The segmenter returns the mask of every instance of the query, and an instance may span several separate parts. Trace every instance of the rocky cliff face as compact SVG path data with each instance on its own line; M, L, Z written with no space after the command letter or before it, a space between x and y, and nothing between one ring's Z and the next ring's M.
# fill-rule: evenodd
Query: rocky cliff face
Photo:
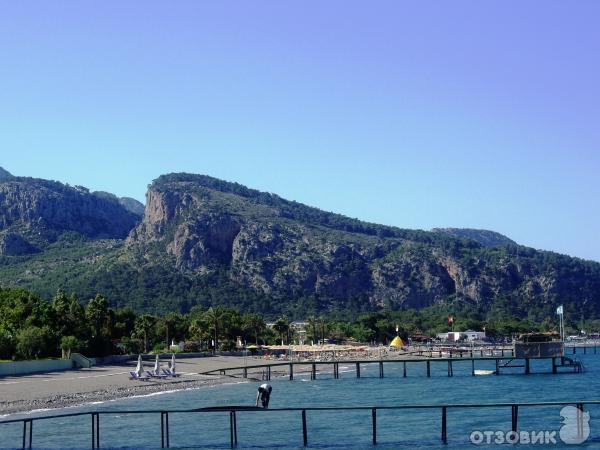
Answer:
M277 314L284 312L301 317L308 311L340 310L351 313L382 308L417 308L457 302L480 310L528 316L533 310L538 318L551 316L557 304L564 303L587 317L600 317L600 264L522 247L505 237L481 230L424 232L367 223L310 207L236 184L200 175L170 174L155 179L147 192L146 205L123 206L123 200L107 193L90 193L85 189L42 180L9 177L0 183L0 285L25 287L51 295L60 287L90 297L101 291L117 305L130 305L139 310L186 310L198 302L204 305L224 303L248 310Z
M496 298L508 296L528 296L538 302L553 302L561 295L558 284L544 281L547 276L538 266L534 271L527 257L510 255L510 247L502 247L500 239L487 232L475 233L486 238L485 245L449 236L446 232L420 233L356 222L284 200L270 194L260 193L205 177L177 174L162 177L149 188L144 220L132 232L127 240L129 249L144 255L145 262L164 260L164 254L169 256L165 263L192 277L199 277L217 271L225 272L231 281L261 293L286 298L293 298L302 295L343 302L353 298L362 298L370 307L419 308L452 299L458 299L482 308L489 308ZM486 250L486 246L493 244L501 250ZM517 246L506 238L502 242Z
M21 236L22 240L28 243L32 238L40 244L51 242L64 232L73 231L90 238L125 238L129 232L139 221L139 217L125 209L117 200L92 194L84 187L73 187L56 182L31 178L13 177L0 183L0 231L4 231L5 248L20 249L15 251L22 254L27 245L17 243L17 235Z

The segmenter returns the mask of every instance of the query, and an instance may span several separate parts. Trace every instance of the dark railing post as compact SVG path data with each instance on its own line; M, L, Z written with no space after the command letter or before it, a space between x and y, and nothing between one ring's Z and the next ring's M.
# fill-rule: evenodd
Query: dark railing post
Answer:
M237 448L238 441L237 434L237 421L236 410L232 411L233 423L234 442L234 444Z
M379 361L379 378L384 378L384 374L383 361Z
M23 427L22 446L23 450L27 448L31 449L32 447L32 432L33 420L29 419L23 421ZM27 444L27 433L29 436L29 441L27 446ZM29 428L28 429L27 424L29 424Z
M233 411L230 411L230 447L233 448L235 447L234 440L233 418Z
M372 441L373 445L377 445L377 413L376 408L372 408Z
M578 438L582 438L584 434L584 422L583 417L584 405L580 403L576 405L577 407L577 434Z
M95 412L91 413L92 425L92 449L98 449L100 448L100 444L99 417L99 413L93 413Z
M294 379L293 367L293 363L290 363L289 366L289 379L290 381Z
M472 366L471 368L472 376L475 376L475 360L473 359L471 359L471 366Z
M513 432L517 432L518 422L518 405L512 405L512 414L511 429Z
M403 377L407 377L406 362L405 360L403 363Z
M307 439L307 427L306 414L306 410L303 409L302 412L302 420L303 440L303 444L305 448L307 445L308 440Z
M361 377L360 367L360 363L358 362L356 362L356 377L359 378Z
M170 446L170 442L169 423L169 416L168 412L165 412L165 426L166 448L169 448Z
M432 376L430 374L430 361L428 361L426 362L427 368L427 377L428 377Z
M164 443L165 438L164 433L164 414L165 413L161 412L161 448L165 448Z
M95 445L96 441L95 420L95 415L93 412L91 415L91 423L92 427L91 432L92 446L92 450L93 450L97 447Z
M447 444L447 407L443 405L442 410L442 420L441 439L443 444Z

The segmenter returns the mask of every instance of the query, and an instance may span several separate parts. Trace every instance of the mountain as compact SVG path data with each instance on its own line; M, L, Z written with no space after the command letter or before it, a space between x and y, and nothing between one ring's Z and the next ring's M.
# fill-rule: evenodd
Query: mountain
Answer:
M75 232L86 238L95 239L105 238L114 239L124 239L140 219L139 215L131 213L115 198L90 193L86 188L79 186L72 187L58 182L39 179L12 176L0 181L0 253L12 256L34 252L45 247L56 240L65 232Z
M144 213L145 208L144 204L135 199L128 197L119 197L119 202L125 209L134 214L141 217Z
M92 194L105 199L111 200L120 204L128 211L139 217L143 216L144 212L144 204L135 199L127 197L122 197L120 198L115 195L114 194L102 191L96 191Z
M0 168L0 182L9 180L13 178L14 178L13 175L1 167Z
M486 247L493 247L511 245L517 245L517 243L504 235L493 231L480 229L462 228L433 228L431 232L443 233L458 238L470 239L475 241Z
M490 246L490 235L486 232L457 237L446 232L411 230L369 223L313 208L278 196L202 175L168 174L158 178L148 188L143 218L137 220L113 198L110 204L131 220L116 222L114 232L82 233L84 227L74 221L63 228L79 232L65 232L38 252L19 256L0 256L0 285L26 287L48 297L59 287L88 299L98 292L104 293L114 306L131 306L137 310L157 311L188 310L194 305L226 304L272 317L282 313L299 318L311 313L331 312L348 316L371 310L418 308L437 306L441 308L468 308L494 315L510 314L540 320L553 316L555 307L564 303L566 310L589 318L600 317L600 264L514 244ZM69 197L75 190L83 196L103 197L63 186ZM488 236L485 246L474 238ZM21 213L31 220L34 215Z

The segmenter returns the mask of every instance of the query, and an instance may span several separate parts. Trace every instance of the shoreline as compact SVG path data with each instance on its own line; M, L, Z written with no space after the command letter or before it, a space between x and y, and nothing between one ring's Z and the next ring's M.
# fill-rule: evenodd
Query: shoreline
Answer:
M240 379L229 377L217 377L219 378L192 379L162 382L142 382L138 385L127 387L118 387L87 392L72 393L66 394L60 393L53 396L6 402L0 402L0 418L6 418L13 415L30 414L73 407L81 407L97 403L102 403L160 394L231 384L252 382L252 379Z
M143 381L131 380L128 373L135 369L135 362L114 365L98 366L87 369L78 369L49 373L41 373L17 376L0 377L0 417L18 414L29 414L47 410L88 405L95 402L105 402L172 391L178 391L243 382L260 381L252 376L246 379L235 376L213 375L202 375L201 372L244 364L244 358L231 356L208 357L181 359L177 361L177 367L181 377ZM151 369L147 364L146 369Z
M257 366L266 365L275 361L258 358L248 358L233 356L217 356L213 357L181 358L176 362L182 377L144 381L129 380L129 371L133 370L135 362L131 362L109 366L98 366L88 369L78 369L59 372L24 375L0 378L0 418L18 414L32 414L43 411L84 406L98 402L105 402L169 392L174 392L228 384L261 382L262 369L258 367L248 371L248 378L243 378L241 373L233 375L207 375L201 373L236 367L242 367L246 364ZM306 366L297 367L297 374L310 373L311 360L306 360ZM285 371L273 370L272 375L273 379L287 376ZM414 355L405 355L410 359L422 359ZM367 358L364 363L371 362Z

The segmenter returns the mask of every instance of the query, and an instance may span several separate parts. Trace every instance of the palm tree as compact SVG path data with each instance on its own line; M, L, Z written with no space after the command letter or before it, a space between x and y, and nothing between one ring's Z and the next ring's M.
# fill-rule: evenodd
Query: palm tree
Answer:
M261 316L257 314L249 314L244 316L244 328L250 333L254 335L255 339L255 344L258 345L258 337L261 332L266 328L266 324Z
M192 321L190 325L188 330L192 337L196 338L198 342L199 349L201 349L202 343L202 337L204 333L205 327L203 322L201 318L196 317Z
M152 330L155 325L156 319L152 316L148 314L144 314L136 318L134 328L136 335L142 335L144 339L144 353L148 353L148 335Z
M283 316L278 319L277 320L273 326L273 327L279 334L282 342L283 344L284 339L284 335L286 335L289 343L290 322L287 316Z
M311 331L311 335L313 342L319 341L318 340L317 328L318 326L318 318L314 315L312 315L307 318L307 322L308 326Z
M165 316L163 320L166 330L166 348L170 350L170 338L173 334L172 332L177 324L182 320L182 317L176 313L172 312Z
M220 329L220 325L224 315L224 311L222 307L211 307L206 311L205 315L208 321L212 326L214 334L214 351L216 352L218 345L218 340Z
M322 345L325 344L325 336L326 322L324 317L322 316L320 316L318 320L319 325L321 330L321 343Z

